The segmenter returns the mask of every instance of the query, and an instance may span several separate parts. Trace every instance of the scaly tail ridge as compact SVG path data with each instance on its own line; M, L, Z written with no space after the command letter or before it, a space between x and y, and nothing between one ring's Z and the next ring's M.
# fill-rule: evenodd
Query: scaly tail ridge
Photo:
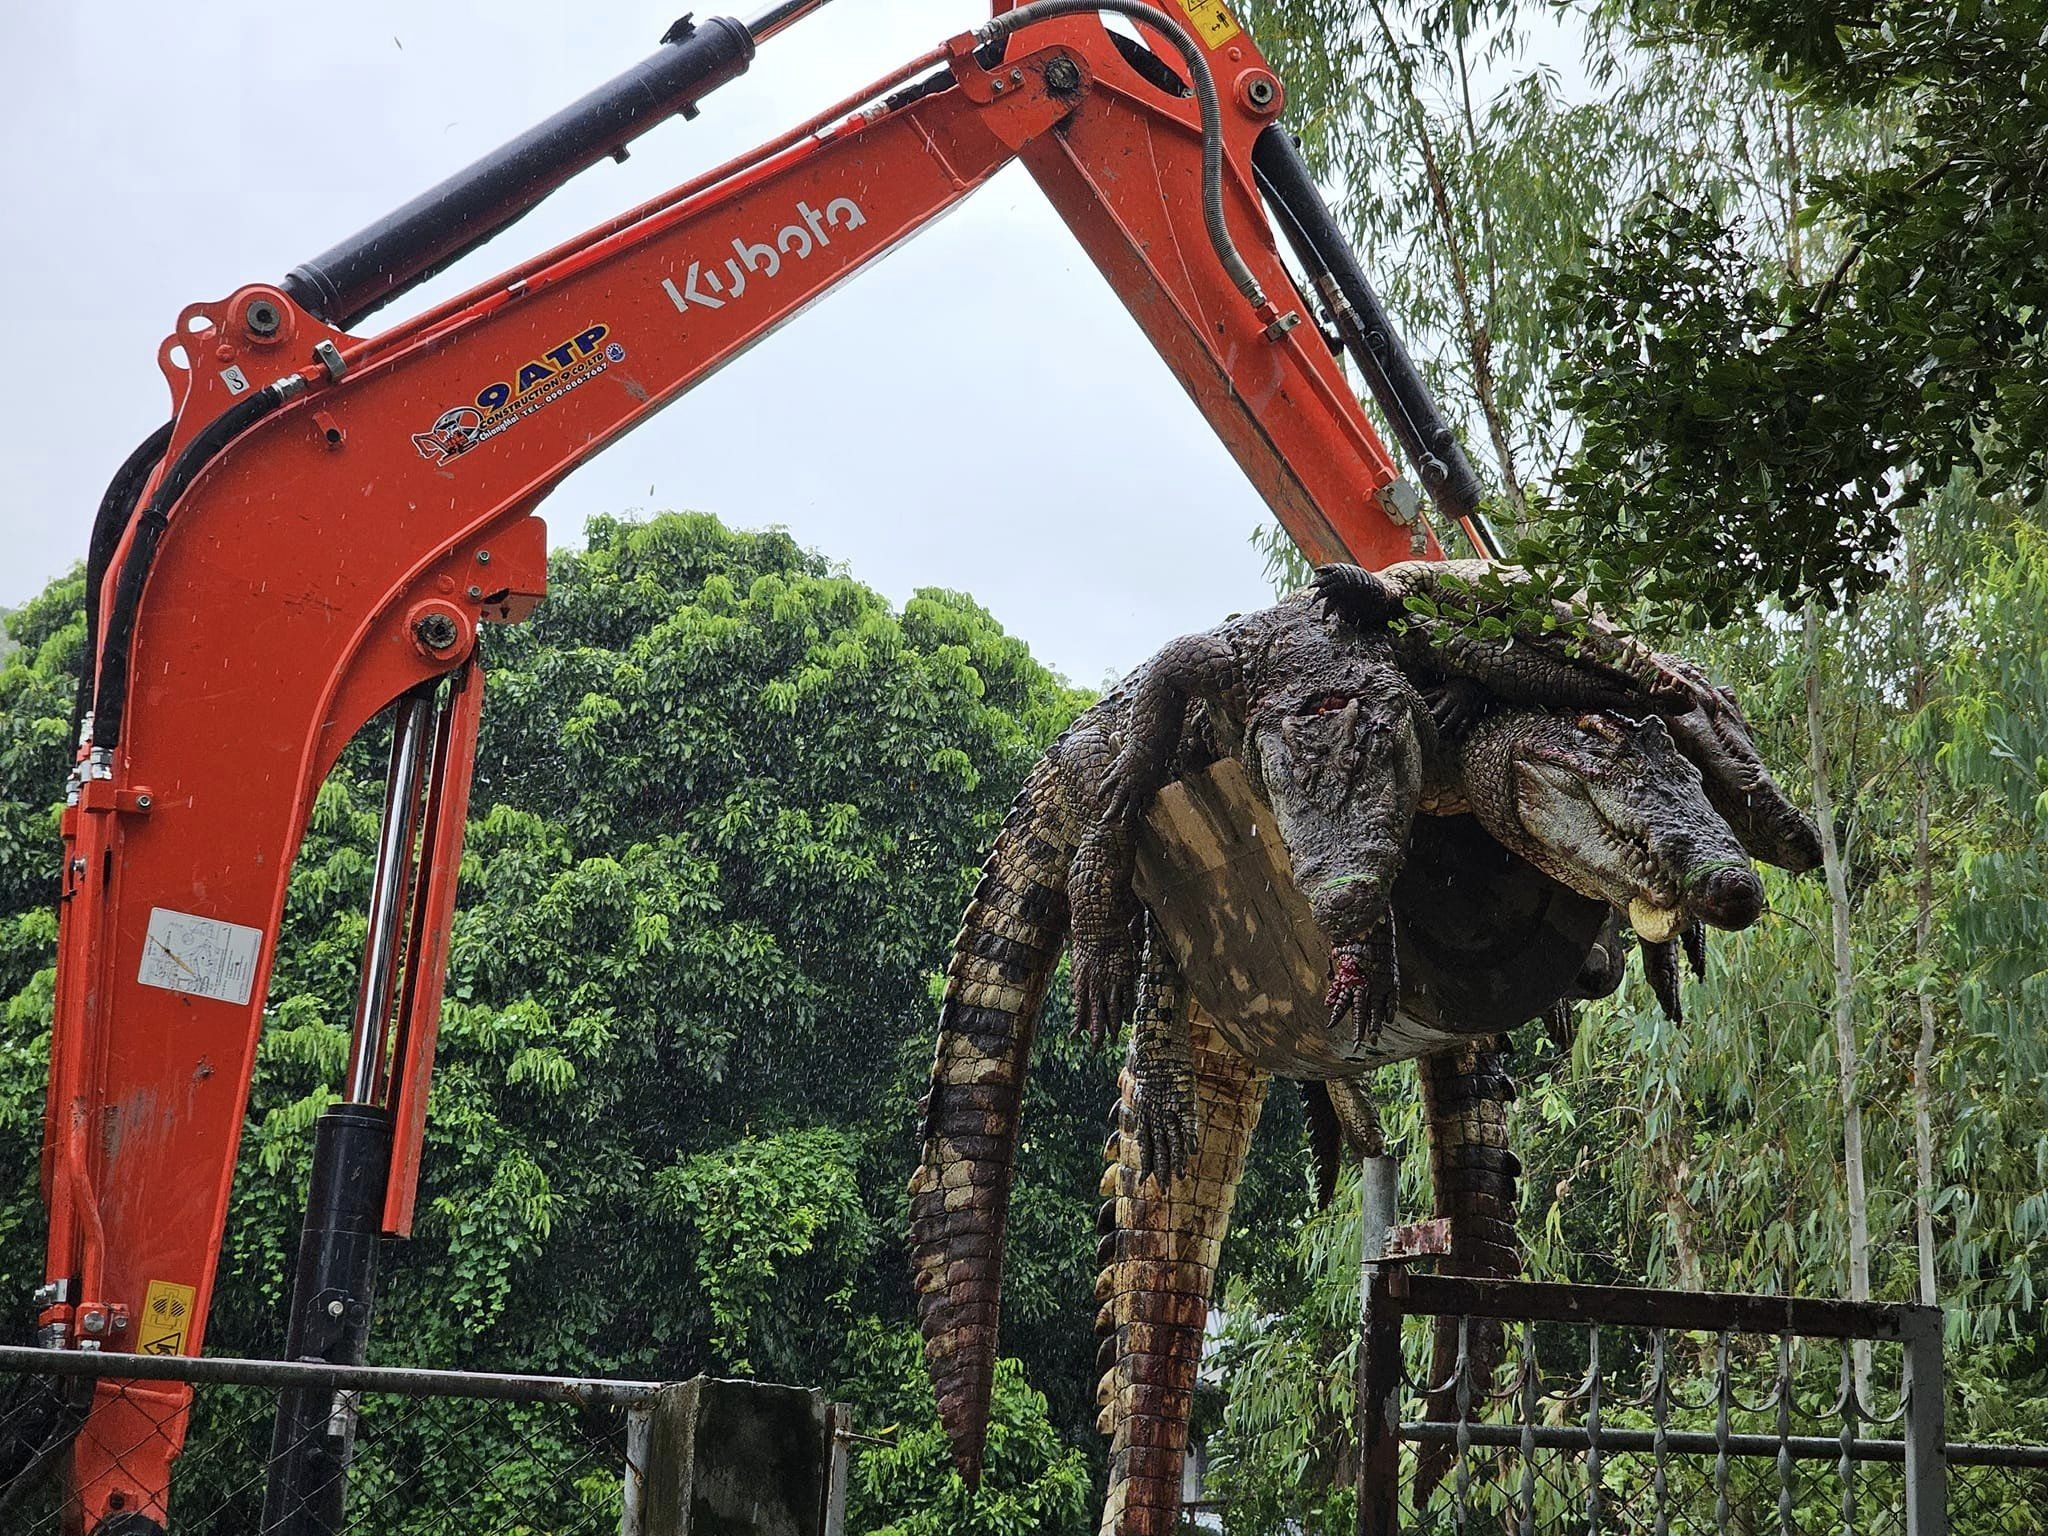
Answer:
M911 1258L922 1336L941 1418L961 1474L971 1487L979 1482L995 1362L1004 1230L1026 1068L1036 1022L1066 931L1065 884L1073 847L1049 805L1051 771L1042 763L1028 778L987 859L948 964L931 1085L925 1104L921 1164L910 1180Z
M1178 1526L1182 1469L1201 1347L1218 1256L1246 1155L1267 1087L1267 1077L1224 1044L1205 1017L1189 1007L1201 1130L1193 1163L1165 1192L1152 1178L1141 1179L1131 1071L1121 1074L1117 1129L1109 1138L1102 1186L1098 1334L1102 1336L1099 1428L1112 1437L1108 1487L1100 1536L1169 1536Z

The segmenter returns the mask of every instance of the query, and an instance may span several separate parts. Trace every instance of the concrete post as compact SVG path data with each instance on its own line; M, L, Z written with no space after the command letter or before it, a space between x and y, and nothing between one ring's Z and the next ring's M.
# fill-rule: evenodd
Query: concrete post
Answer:
M622 1536L825 1536L843 1522L844 1466L835 1466L836 1429L845 1410L828 1407L819 1391L748 1381L700 1377L662 1389L644 1408L635 1408L628 1421L628 1464Z

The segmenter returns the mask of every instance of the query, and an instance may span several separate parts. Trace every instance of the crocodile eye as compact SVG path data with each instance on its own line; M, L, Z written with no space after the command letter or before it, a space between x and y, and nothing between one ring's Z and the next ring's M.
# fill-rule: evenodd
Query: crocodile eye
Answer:
M1298 716L1309 717L1339 712L1354 701L1350 696L1334 693L1328 693L1305 701L1294 710Z

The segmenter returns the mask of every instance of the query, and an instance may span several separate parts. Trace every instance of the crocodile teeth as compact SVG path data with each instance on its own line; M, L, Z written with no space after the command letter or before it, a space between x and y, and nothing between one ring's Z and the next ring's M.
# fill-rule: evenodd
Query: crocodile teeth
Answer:
M1681 913L1675 908L1657 906L1637 896L1629 903L1628 914L1633 930L1644 940L1653 943L1664 943L1671 939L1680 925Z

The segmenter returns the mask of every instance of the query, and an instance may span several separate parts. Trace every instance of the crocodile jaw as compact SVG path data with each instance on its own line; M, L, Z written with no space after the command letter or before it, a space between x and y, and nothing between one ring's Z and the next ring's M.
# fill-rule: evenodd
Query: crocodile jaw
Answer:
M1683 913L1677 907L1658 905L1636 895L1628 902L1628 916L1632 927L1639 937L1649 943L1666 943L1675 935L1684 922Z

